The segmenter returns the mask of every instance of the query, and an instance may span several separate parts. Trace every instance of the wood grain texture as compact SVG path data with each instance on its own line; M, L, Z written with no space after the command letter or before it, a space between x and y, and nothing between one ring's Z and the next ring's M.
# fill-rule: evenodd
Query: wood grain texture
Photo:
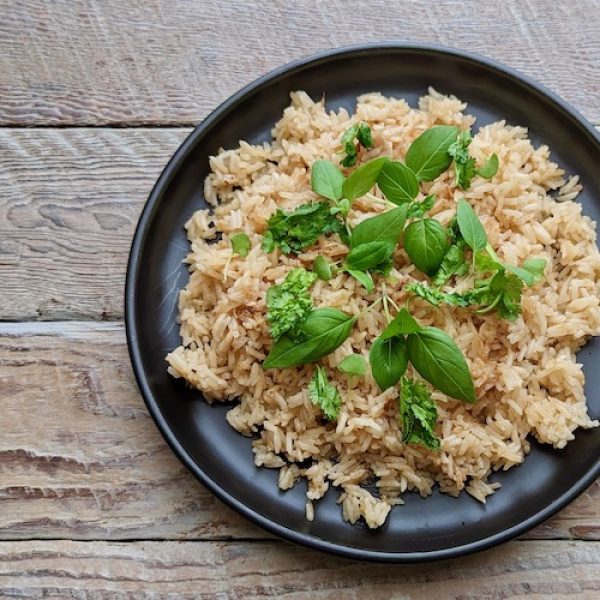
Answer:
M70 323L4 324L0 326L0 418L2 425L0 440L0 539L56 538L79 539L202 539L265 538L269 536L222 505L181 466L156 429L140 397L129 365L123 326L118 323ZM529 539L565 539L600 540L600 486L598 482L558 515L527 535Z
M337 600L341 599L398 600L442 599L473 600L570 598L593 599L600 593L600 542L515 542L471 557L426 565L403 566L366 564L328 556L281 542L251 543L138 542L133 543L52 541L0 542L0 592L4 597L117 598L237 599L284 598L288 600Z
M131 129L127 130L101 129L46 129L28 130L0 129L1 166L0 171L0 278L3 284L0 299L0 320L89 318L96 319L115 319L123 316L123 291L128 254L138 217L155 181L173 153L189 132L189 129Z
M443 44L486 55L528 74L558 93L596 123L600 122L600 106L592 91L597 88L600 59L600 0L578 0L574 2L553 2L549 0L509 0L499 3L448 0L391 2L381 0L367 2L331 0L297 2L249 0L241 2L170 0L53 0L0 0L0 125L74 125L195 124L237 89L274 67L321 50L363 42L396 39Z

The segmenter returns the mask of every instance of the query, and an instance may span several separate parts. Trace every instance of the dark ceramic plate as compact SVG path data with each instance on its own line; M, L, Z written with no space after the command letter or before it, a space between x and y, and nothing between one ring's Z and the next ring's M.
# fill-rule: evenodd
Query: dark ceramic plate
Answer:
M583 491L600 474L600 429L580 431L563 452L534 443L532 451L521 466L490 477L503 487L483 505L464 493L457 500L436 491L427 499L407 493L405 506L394 508L384 526L374 532L359 524L353 527L343 521L335 489L316 505L314 523L304 520L305 483L283 493L277 489L277 471L254 467L250 441L236 433L225 421L226 406L209 406L200 396L166 374L165 354L178 345L177 296L189 277L182 261L189 247L182 226L195 210L204 207L203 180L209 171L208 156L216 153L219 147L233 148L241 138L253 143L269 139L271 129L289 102L289 91L304 89L315 99L324 94L329 108L353 108L356 96L372 90L407 99L413 106L429 85L467 101L478 126L502 119L528 127L533 144L549 144L555 158L568 172L580 174L584 189L580 197L585 214L600 221L600 140L591 126L572 108L549 91L504 66L461 52L428 46L382 44L335 50L279 68L235 94L199 125L176 152L156 184L142 213L132 246L126 285L127 336L135 374L148 408L170 446L196 477L222 500L263 528L290 540L353 558L393 562L413 562L458 556L506 541L547 519ZM593 341L578 354L584 366L589 407L592 418L600 418L600 369L591 367L600 360L600 343Z

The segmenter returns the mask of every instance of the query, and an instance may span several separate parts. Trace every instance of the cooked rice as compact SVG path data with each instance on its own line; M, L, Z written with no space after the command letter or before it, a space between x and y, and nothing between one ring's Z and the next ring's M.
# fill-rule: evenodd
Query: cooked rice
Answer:
M467 192L455 188L453 168L423 188L438 198L432 213L445 225L452 219L458 197L466 197L481 218L492 245L503 260L514 265L530 257L545 257L548 264L544 280L533 289L523 289L522 315L512 324L493 315L477 316L472 310L446 306L435 307L414 298L411 311L422 324L438 326L454 338L469 362L479 400L472 406L433 391L439 406L438 432L441 442L440 452L402 443L397 417L397 389L380 392L370 372L363 378L343 376L335 367L349 352L361 353L366 359L372 342L385 326L384 316L376 311L363 314L342 346L320 361L344 399L338 421L325 424L306 391L314 366L265 371L261 365L272 344L266 316L265 294L269 286L281 282L290 269L300 266L310 268L317 254L338 262L347 250L336 238L324 238L299 257L264 253L260 247L267 220L278 206L287 210L317 198L310 188L310 165L317 159L339 160L339 138L350 125L364 119L372 128L375 147L360 154L361 162L381 155L402 159L413 139L434 124L453 124L465 129L475 122L462 101L430 90L414 110L404 101L374 93L358 97L356 113L327 112L323 101L315 102L304 92L291 93L292 102L274 128L272 142L254 146L242 141L238 149L222 151L209 159L212 172L205 181L205 196L215 210L198 210L188 222L190 279L179 300L182 345L167 356L171 375L184 378L210 401L240 399L227 415L228 423L243 435L253 436L255 465L280 469L279 488L290 489L301 476L308 480L306 518L314 518L313 502L323 496L330 485L339 488L343 515L352 524L362 517L370 527L379 527L406 490L428 496L437 481L441 491L455 496L464 490L483 503L501 484L487 482L491 473L520 464L530 449L529 435L560 450L574 437L574 429L598 426L587 414L583 374L574 354L590 336L600 334L599 280L600 256L595 243L595 225L574 201L581 188L575 176L565 182L564 171L551 161L548 147L533 148L525 128L500 122L480 128L469 149L479 164L496 152L501 166L492 181L476 178ZM312 290L315 306L332 306L356 315L376 298L350 277L341 272L328 282L317 281ZM399 282L387 290L398 305L406 302L405 283L425 279L398 248L392 273ZM231 257L230 234L242 230L250 236L253 246L247 258ZM354 202L349 219L353 224L385 208L363 198ZM472 276L465 276L455 286L460 292L472 286Z

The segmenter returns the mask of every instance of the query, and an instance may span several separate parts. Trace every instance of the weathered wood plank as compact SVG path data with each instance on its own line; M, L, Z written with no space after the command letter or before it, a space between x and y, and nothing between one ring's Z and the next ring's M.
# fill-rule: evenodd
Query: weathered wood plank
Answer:
M186 0L139 0L131 1L57 0L53 2L0 0L0 125L192 124L198 122L213 108L239 88L276 66L321 50L361 42L400 38L464 48L494 58L539 80L571 102L591 120L600 123L600 107L594 95L600 63L600 0L561 3L539 0L482 3L476 0L463 1L458 9L454 0L389 2L385 0L346 3L338 1L265 3L259 0L232 3L209 0L190 2Z
M154 183L170 157L190 130L183 129L92 130L88 129L54 130L0 130L2 165L0 172L0 275L3 290L0 296L0 320L76 318L111 319L122 317L124 280L129 249L139 214Z
M129 365L123 326L119 323L70 323L4 324L0 326L0 411L2 426L0 441L0 539L56 538L81 539L214 539L271 537L225 507L208 492L180 465L155 428L138 393ZM600 485L598 481L585 494L555 517L525 537L536 539L567 539L600 540Z
M408 566L377 565L344 560L280 542L253 543L135 542L126 543L55 541L0 542L0 591L4 597L117 597L134 597L205 598L234 599L285 598L291 600L337 600L341 598L380 600L410 598L414 600L436 598L472 600L523 598L596 598L600 589L600 543L568 542L515 542L482 554L447 562Z

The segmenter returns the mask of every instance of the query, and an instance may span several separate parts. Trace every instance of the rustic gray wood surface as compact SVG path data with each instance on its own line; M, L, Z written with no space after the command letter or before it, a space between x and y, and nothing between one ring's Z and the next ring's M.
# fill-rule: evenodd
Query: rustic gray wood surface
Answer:
M396 39L433 42L484 53L522 71L563 96L595 124L600 126L600 0L510 1L499 3L442 0L393 2L241 1L0 0L0 597L113 597L338 599L343 598L597 598L600 593L600 486L598 482L566 509L519 540L482 554L444 563L405 567L353 563L292 546L273 538L221 504L188 474L164 443L142 403L131 372L124 338L122 294L128 249L137 219L154 180L192 126L234 91L271 68L315 51L356 42Z

